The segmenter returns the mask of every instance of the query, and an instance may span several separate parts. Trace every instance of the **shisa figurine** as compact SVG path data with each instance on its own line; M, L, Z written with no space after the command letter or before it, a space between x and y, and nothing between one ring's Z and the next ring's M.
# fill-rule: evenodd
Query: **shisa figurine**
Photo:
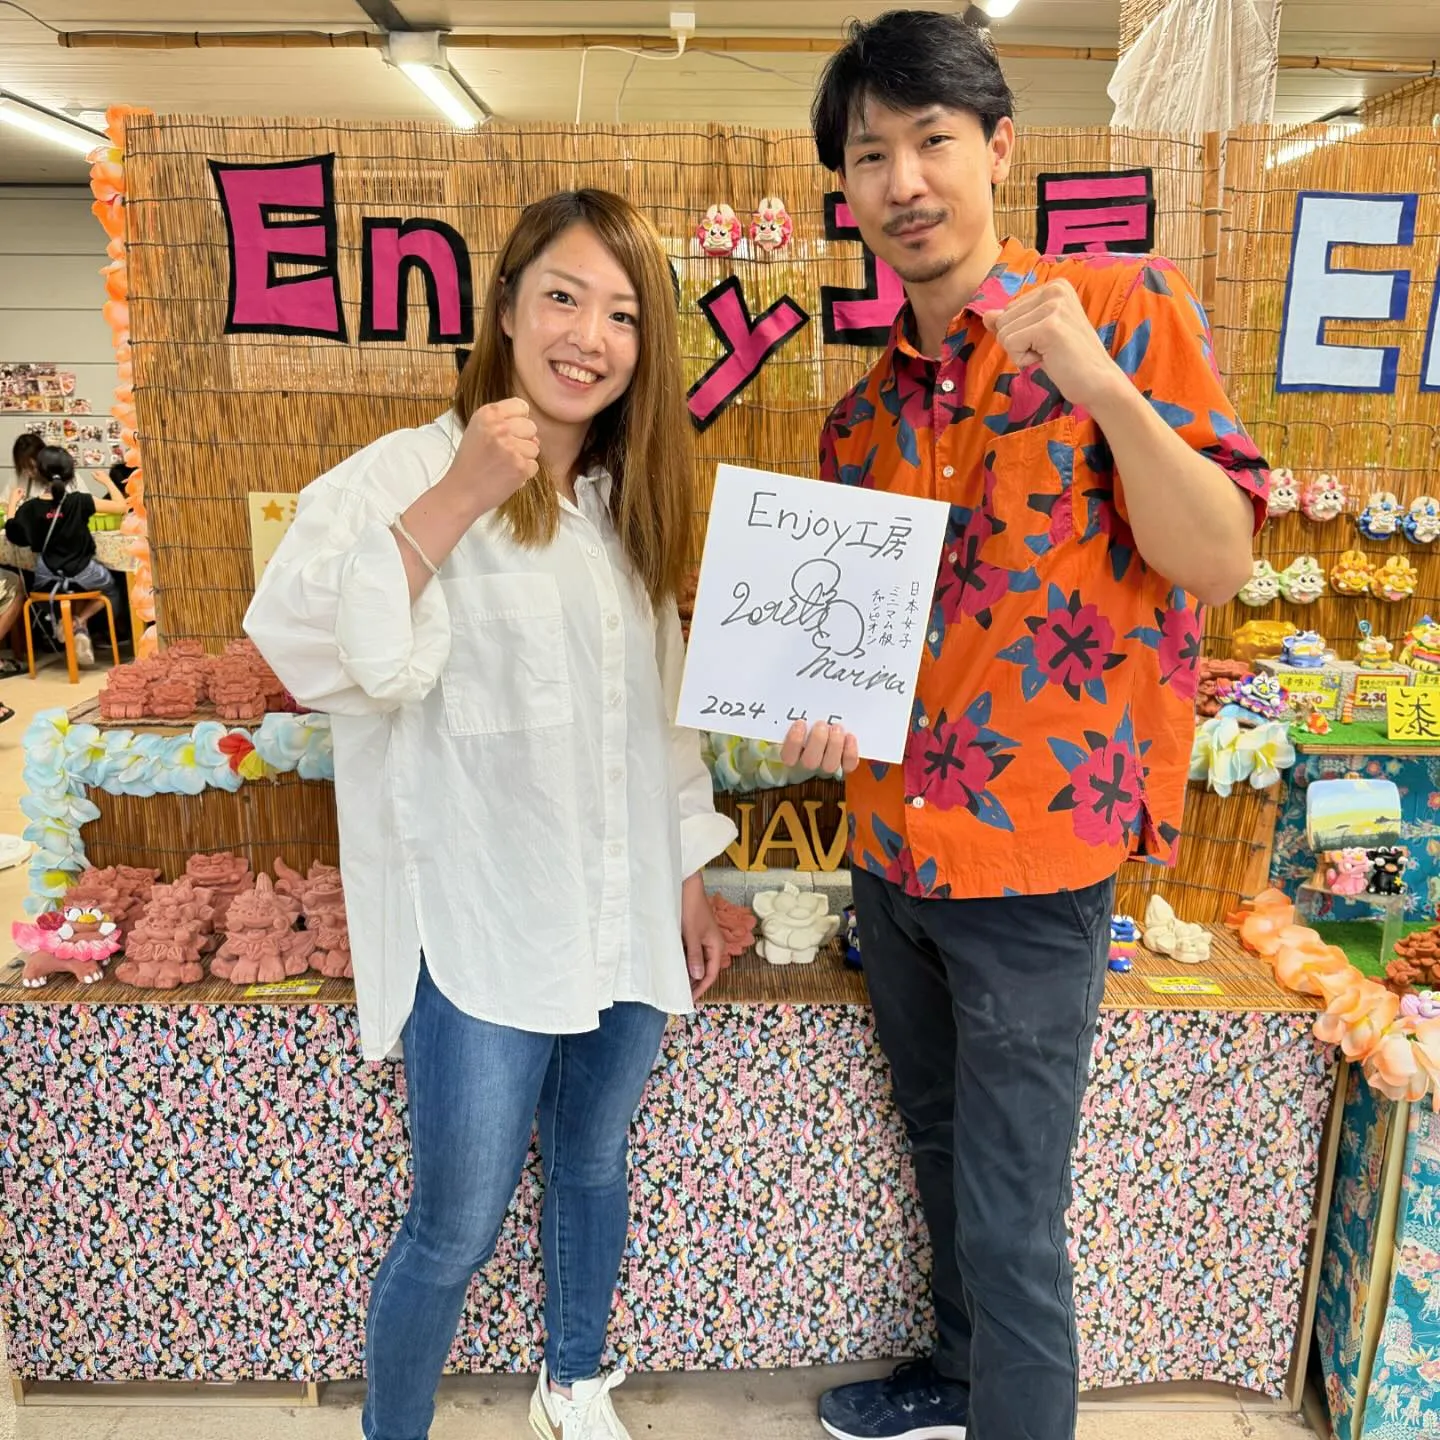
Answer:
M1428 495L1421 495L1412 502L1403 523L1404 532L1413 543L1430 544L1440 537L1440 502Z
M1329 655L1325 640L1316 631L1307 630L1285 638L1282 647L1282 662L1288 666L1298 669L1310 669L1323 668Z
M1408 852L1404 846L1385 846L1366 851L1370 872L1366 888L1367 893L1383 896L1395 896L1405 893L1404 873L1410 864Z
M1248 666L1238 660L1221 660L1202 656L1197 663L1197 678L1195 708L1196 714L1204 719L1214 717L1226 702L1221 692L1223 687L1234 683L1252 674Z
M105 962L120 949L121 939L116 923L101 910L72 906L40 915L34 923L16 922L12 927L12 939L24 954L22 985L31 989L44 987L54 973L69 973L86 986L103 979Z
M1430 989L1409 992L1402 996L1400 1003L1400 1016L1412 1021L1430 1020L1440 1018L1440 994Z
M149 681L133 667L121 665L110 672L98 697L102 719L115 721L144 719L148 712Z
M248 860L229 852L216 852L192 855L186 863L185 875L199 891L210 898L216 923L223 928L230 904L240 895L252 888L254 882Z
M1303 555L1296 558L1279 576L1280 594L1291 603L1306 605L1316 602L1326 590L1326 578L1315 556Z
M1222 685L1220 692L1226 703L1226 707L1233 706L1241 713L1235 717L1243 723L1254 725L1254 716L1264 720L1282 720L1289 711L1289 693L1275 675L1262 672L1240 680L1229 686Z
M1374 572L1373 562L1364 552L1357 550L1345 550L1330 573L1330 585L1337 593L1347 595L1361 595L1369 592Z
M1144 943L1150 950L1170 957L1183 964L1199 964L1210 958L1212 937L1209 931L1199 923L1181 921L1165 899L1157 894L1148 901L1144 919Z
M264 698L264 708L266 712L293 713L301 709L252 641L247 638L228 643L220 660L226 662L242 659L251 669L258 683Z
M226 656L217 661L211 681L211 697L218 718L228 721L253 723L262 719L266 711L266 699L263 680L254 667L241 656Z
M194 680L173 675L155 682L149 688L148 703L150 715L158 719L184 720L193 717L199 705L199 693Z
M66 891L63 908L78 907L82 909L102 911L113 921L122 940L143 910L161 873L156 869L122 866L99 869L88 867Z
M328 978L351 978L353 971L343 888L340 871L334 867L315 860L304 878L279 858L275 862L276 890L299 903L306 932L312 943L308 959L309 967Z
M1372 493L1356 521L1357 528L1366 538L1374 540L1387 539L1393 536L1401 524L1402 514L1400 503L1393 492L1383 491Z
M1238 599L1247 606L1256 607L1272 603L1280 593L1280 577L1267 559L1259 558L1253 562L1251 579L1245 582L1238 595Z
M1273 518L1296 511L1299 503L1299 489L1293 471L1282 467L1271 471L1271 485L1268 508L1269 515Z
M723 966L727 968L733 960L744 955L753 948L757 919L755 913L744 906L732 903L722 895L713 894L708 897L724 942Z
M1234 660L1250 665L1258 659L1278 657L1282 652L1284 641L1287 636L1298 633L1298 629L1293 623L1283 620L1250 620L1241 625L1231 635L1231 655Z
M759 257L767 259L772 258L790 244L793 232L793 223L782 200L773 195L761 199L751 222L749 236L752 246Z
M1333 894L1343 896L1353 896L1365 893L1369 882L1370 862L1364 849L1352 847L1324 854L1324 887Z
M740 243L743 233L741 224L732 207L722 202L710 206L696 227L695 235L701 249L705 254L718 257L732 255Z
M1344 511L1345 493L1337 477L1327 473L1320 473L1303 487L1300 500L1301 511L1312 521L1323 522L1333 520Z
M1428 988L1440 988L1440 926L1402 936L1394 947L1394 957L1386 969L1386 982L1391 988L1404 991L1411 987Z
M1428 613L1411 629L1402 645L1400 653L1400 662L1419 672L1430 673L1440 671L1440 625Z
M1123 974L1131 972L1140 941L1140 931L1136 921L1131 916L1115 914L1111 919L1107 965L1110 971Z
M1405 557L1397 555L1389 557L1385 564L1377 569L1372 581L1371 592L1377 598L1393 602L1409 598L1414 594L1418 584L1418 573Z
M307 971L315 944L315 936L295 928L301 910L293 898L277 891L268 875L260 874L253 889L235 898L227 914L225 938L211 963L212 974L237 985L274 983Z
M1362 638L1357 647L1356 657L1357 665L1362 669L1388 669L1393 667L1393 646L1386 636L1375 634L1369 620L1361 620L1358 625Z
M210 897L185 876L172 884L155 886L146 908L127 939L124 959L116 969L116 979L141 988L168 990L204 979L202 956L214 934L214 906Z
M761 923L761 937L756 946L757 952L771 964L808 964L814 961L821 947L835 937L839 929L840 917L828 913L828 900L824 894L817 892L802 892L792 884L786 884L780 891L759 892L754 898L753 907Z

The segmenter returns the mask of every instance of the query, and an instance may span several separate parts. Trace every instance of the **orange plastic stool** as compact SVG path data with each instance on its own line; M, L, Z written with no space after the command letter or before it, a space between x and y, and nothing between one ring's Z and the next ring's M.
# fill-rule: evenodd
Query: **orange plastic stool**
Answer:
M24 604L24 624L29 672L32 679L36 674L33 632L31 626L31 609L37 605L49 606L52 602L59 605L69 681L72 685L78 683L78 663L76 654L72 607L75 602L98 601L103 605L107 616L112 656L115 663L119 662L118 641L113 607L107 596L100 592L73 591L53 593L32 593Z

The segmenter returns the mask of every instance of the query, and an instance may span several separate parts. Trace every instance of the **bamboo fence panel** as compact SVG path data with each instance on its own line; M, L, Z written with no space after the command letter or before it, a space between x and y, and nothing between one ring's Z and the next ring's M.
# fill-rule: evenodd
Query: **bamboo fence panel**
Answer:
M1368 128L1387 127L1435 127L1440 123L1440 77L1424 77L1366 100L1360 109L1360 116Z

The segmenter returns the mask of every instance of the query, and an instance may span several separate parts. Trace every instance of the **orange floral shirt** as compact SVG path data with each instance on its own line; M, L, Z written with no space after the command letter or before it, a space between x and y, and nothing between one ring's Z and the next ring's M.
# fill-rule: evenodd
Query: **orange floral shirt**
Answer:
M1123 479L1093 418L1064 399L1042 369L1017 370L979 318L1029 286L1068 279L1111 354L1170 426L1254 498L1257 528L1264 518L1268 470L1227 400L1213 357L1208 319L1190 287L1172 263L1152 256L1084 255L1046 258L1010 239L990 275L951 325L938 361L918 354L908 305L875 369L831 411L820 442L822 479L946 501L951 507L904 761L899 765L863 764L847 784L852 862L920 897L983 897L1077 889L1109 877L1132 854L1174 863L1194 727L1193 704L1202 630L1199 603L1144 564L1127 523Z

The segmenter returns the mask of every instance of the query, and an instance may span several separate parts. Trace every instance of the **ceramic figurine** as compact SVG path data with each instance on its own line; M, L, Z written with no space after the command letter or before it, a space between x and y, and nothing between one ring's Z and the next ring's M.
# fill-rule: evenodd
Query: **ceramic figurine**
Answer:
M1440 672L1440 626L1428 613L1411 629L1402 646L1399 657L1401 664L1406 665L1417 671L1427 673Z
M1108 968L1115 973L1128 973L1132 968L1139 941L1139 927L1132 917L1112 914L1108 958Z
M1324 877L1326 886L1334 895L1352 896L1364 893L1369 882L1370 864L1366 852L1358 848L1348 848L1337 851L1326 852Z
M696 228L695 234L701 249L705 254L718 257L733 255L742 238L741 224L732 207L722 202L710 206Z
M1393 491L1373 492L1356 520L1357 529L1368 539L1379 540L1392 537L1400 526L1402 517L1400 503Z
M1308 733L1319 736L1328 735L1332 728L1330 719L1314 704L1306 707L1304 722L1304 727ZM1318 704L1320 697L1309 697Z
M1364 552L1357 550L1345 550L1330 573L1330 585L1337 593L1347 595L1359 595L1369 593L1374 572L1374 564Z
M99 695L100 712L104 720L140 720L147 715L149 683L133 666L121 665L110 672Z
M142 912L160 875L156 869L123 866L100 869L89 868L68 888L61 909L76 908L103 911L115 923L122 939Z
M292 897L277 892L268 874L258 876L254 888L233 900L226 917L226 935L210 966L213 975L237 985L274 983L307 971L315 937L295 928L301 910Z
M253 882L249 861L242 857L228 852L192 855L187 862L184 874L211 902L217 923L223 925L230 904L241 894L252 888Z
M793 224L782 200L774 195L761 199L752 220L749 231L749 238L758 256L762 258L772 258L790 244L793 232Z
M116 978L128 984L151 989L172 989L204 979L202 957L214 934L215 910L211 897L186 876L170 885L156 885L142 915L127 939L124 959L115 970Z
M1147 905L1144 920L1144 944L1151 950L1186 964L1198 964L1210 958L1212 935L1202 924L1180 920L1170 905L1160 895L1153 895Z
M1413 500L1402 524L1406 535L1413 543L1430 544L1440 537L1440 504L1434 497L1423 495Z
M1343 512L1345 503L1344 491L1336 477L1326 473L1321 473L1305 484L1301 492L1300 507L1304 514L1313 521L1322 522L1332 520Z
M843 910L845 945L844 963L847 968L858 970L863 969L855 906L851 904Z
M1394 846L1385 846L1366 851L1371 868L1367 886L1368 893L1385 896L1399 895L1405 892L1403 876L1410 863L1408 853L1404 847Z
M1440 1017L1440 995L1428 988L1402 995L1400 1002L1400 1014L1410 1020L1432 1020Z
M1374 634L1370 622L1362 619L1358 626L1363 638L1357 647L1356 658L1357 664L1363 669L1386 669L1392 666L1393 645L1385 636Z
M1284 664L1297 669L1315 669L1324 667L1329 654L1325 640L1314 630L1300 632L1285 639L1282 645L1282 658Z
M707 896L724 942L724 954L722 960L722 968L728 968L732 961L748 953L753 947L757 918L751 910L744 906L732 903L719 893Z
M69 973L86 986L103 979L105 962L120 949L121 937L115 922L101 910L69 906L62 911L53 911L39 916L34 923L16 922L12 927L12 939L24 954L22 986L32 989L44 987L53 973Z
M760 920L762 937L755 947L762 958L773 964L807 964L814 961L820 947L835 937L839 930L840 917L828 914L828 901L823 893L802 891L788 883L780 891L759 892L753 899L753 907Z
M1275 675L1267 673L1260 673L1238 681L1222 691L1228 703L1246 714L1240 717L1256 716L1266 720L1283 719L1289 710L1289 694Z
M1271 471L1271 487L1269 495L1268 512L1272 518L1297 511L1299 501L1299 489L1293 472L1286 468L1278 468Z
M1269 604L1275 600L1280 592L1280 578L1267 559L1254 559L1251 577L1239 591L1238 599L1248 606L1257 607Z
M1231 657L1237 661L1248 665L1261 658L1274 658L1282 653L1284 640L1287 636L1298 633L1297 627L1289 621L1279 620L1249 620L1232 632L1231 643Z
M1281 595L1292 603L1306 605L1316 602L1326 590L1326 580L1317 559L1313 556L1303 555L1295 559L1279 576L1279 587Z
M199 693L193 680L175 677L157 681L150 686L148 698L149 713L152 717L160 719L185 720L193 717L199 705Z
M253 723L262 719L266 711L265 685L253 665L241 656L226 656L217 661L211 683L212 700L218 718L232 723Z
M302 909L305 928L314 943L308 958L309 968L329 978L350 978L353 972L343 889L339 870L320 861L314 862L304 878L277 858L275 865L277 891L297 901ZM734 949L735 927L727 924L722 911L724 897L714 896L711 901L723 934L727 937L727 965L731 956L745 953L750 944L749 934L753 934L754 922L748 911L740 912L751 919L750 930L739 950Z
M1372 594L1379 599L1394 602L1409 598L1414 595L1418 582L1418 573L1404 556L1394 555L1375 571L1371 587Z
M1214 659L1202 656L1197 663L1195 709L1197 716L1204 718L1215 717L1225 702L1220 689L1254 673L1241 661Z

